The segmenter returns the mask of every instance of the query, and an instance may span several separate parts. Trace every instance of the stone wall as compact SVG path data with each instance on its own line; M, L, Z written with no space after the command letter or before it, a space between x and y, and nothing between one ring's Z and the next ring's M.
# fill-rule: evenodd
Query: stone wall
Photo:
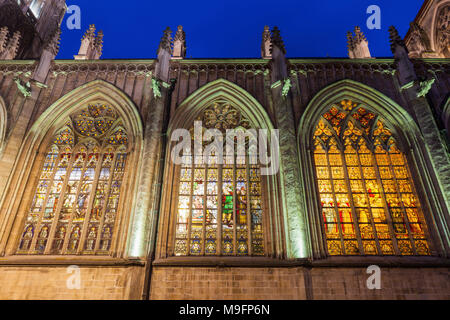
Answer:
M0 269L0 300L21 300L25 299L34 300L74 300L78 299L87 300L96 300L100 299L111 300L124 300L128 299L137 300L142 298L142 287L144 276L144 268L139 266L127 267L87 267L80 266L81 285L81 289L67 289L67 280L72 274L67 272L67 267L63 266L48 267L34 266L2 266Z
M283 268L214 268L206 267L202 268L184 267L155 267L152 274L151 299L157 300L178 299L194 300L199 299L234 299L241 300L308 299L414 299L450 299L449 270L445 268L381 268L381 290L367 290L366 282L369 275L364 268L313 268L309 270L301 267Z

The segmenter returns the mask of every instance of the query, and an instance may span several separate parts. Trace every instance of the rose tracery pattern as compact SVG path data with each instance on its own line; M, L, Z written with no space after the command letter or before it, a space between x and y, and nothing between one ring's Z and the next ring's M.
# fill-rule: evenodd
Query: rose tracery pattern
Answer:
M213 105L209 107L204 111L202 119L205 127L210 128L215 128L224 131L228 129L233 129L238 127L249 128L249 121L242 115L240 111L232 107L228 102L224 101L216 101Z

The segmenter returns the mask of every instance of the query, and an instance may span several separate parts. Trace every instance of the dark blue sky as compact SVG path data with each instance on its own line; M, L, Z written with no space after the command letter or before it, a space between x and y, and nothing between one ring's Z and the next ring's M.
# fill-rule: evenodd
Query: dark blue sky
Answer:
M69 30L66 26L67 14L63 22L61 48L58 59L73 59L73 55L78 52L81 37L89 25L93 23L105 33L103 59L121 58L119 59L155 58L159 41L166 26L175 31L179 24L183 25L187 39L187 58L229 58L260 57L261 34L264 25L279 26L286 46L288 57L347 57L346 32L359 25L368 38L372 56L381 57L392 56L389 48L388 29L390 25L395 25L403 37L407 31L410 22L414 19L424 0L313 0L309 1L295 0L261 0L257 1L239 0L180 1L176 0L157 1L151 0L105 1L85 0L73 1L67 0L68 5L75 4L80 6L82 15L82 30ZM369 16L366 12L368 5L378 5L381 9L381 30L367 30L366 21Z

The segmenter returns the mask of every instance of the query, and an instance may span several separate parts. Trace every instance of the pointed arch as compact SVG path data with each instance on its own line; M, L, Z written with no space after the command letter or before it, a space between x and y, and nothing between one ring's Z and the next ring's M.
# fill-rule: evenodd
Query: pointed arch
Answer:
M33 136L33 140L37 141L50 131L57 130L70 115L84 107L89 103L98 102L114 106L130 132L132 139L143 139L143 127L142 120L137 108L128 96L122 91L113 85L103 80L94 80L75 89L65 95L52 104L39 118L33 125L30 130L27 136Z
M266 111L256 99L247 91L235 84L227 80L220 78L205 85L195 91L183 101L177 109L175 115L170 122L168 130L169 135L175 128L184 128L191 125L201 111L218 99L222 99L227 100L237 107L242 114L246 116L254 127L258 128L273 129L273 125Z
M396 140L400 150L406 157L417 192L429 231L429 241L434 254L443 251L442 240L436 230L437 226L436 221L442 221L445 227L445 208L443 204L439 185L433 183L434 172L430 164L426 148L423 143L422 135L416 123L406 110L380 92L364 84L351 80L346 79L334 83L320 91L309 103L300 121L298 129L298 149L300 157L300 164L304 179L305 198L311 223L311 231L313 247L313 256L318 257L326 257L327 253L323 231L325 227L321 218L322 210L318 204L324 201L319 200L316 172L316 164L313 156L315 148L313 143L316 127L322 117L333 105L346 100L352 101L378 116L382 117L386 126ZM353 222L355 218L357 213L353 213ZM337 153L336 149L333 153Z
M7 119L7 112L5 103L2 97L0 95L0 157L1 157L5 142L6 137Z
M176 143L168 141L166 152L165 172L161 213L157 246L157 255L162 259L175 255L189 255L214 256L218 259L225 255L282 255L284 246L282 216L280 212L279 198L277 199L279 175L262 176L253 180L252 172L259 172L259 168L249 167L248 163L239 169L236 165L204 165L200 170L206 173L204 180L208 191L196 193L195 189L187 191L193 199L198 197L193 195L204 197L205 213L202 218L206 226L213 225L212 237L216 237L213 244L211 239L203 237L199 243L198 248L203 247L197 251L190 245L195 245L196 239L190 239L191 235L183 243L184 230L189 234L193 224L198 224L197 211L191 208L186 210L180 205L186 194L183 185L193 185L197 183L191 174L188 178L185 174L190 168L185 165L175 165L171 160L171 152ZM273 130L274 126L264 108L250 93L233 83L224 79L219 79L205 85L194 92L182 102L175 112L168 126L168 138L177 129L190 129L200 116L205 116L204 111L210 112L213 105L223 111L223 107L235 110L247 124L245 128ZM241 242L237 238L227 239L223 238L230 229L239 224L243 224L247 227L248 237ZM238 197L243 194L248 198L249 206L245 211L249 218L242 218L241 209L233 211L233 206L229 199L236 196L235 203L241 203ZM249 172L246 177L238 181L238 173L243 170ZM211 180L218 184L212 190L225 190L208 192ZM209 208L210 194L217 198L217 202ZM232 171L237 175L230 180L226 180L227 174ZM258 181L253 184L256 191L250 191L251 181ZM255 225L260 233L255 237ZM215 212L217 218L209 218L214 216L211 211ZM233 252L227 250L234 245ZM188 179L194 179L193 181L186 183ZM241 185L248 191L242 191ZM250 205L254 199L255 206ZM237 250L243 246L247 249ZM208 172L213 172L211 178ZM205 120L204 126L208 127ZM178 231L181 226L183 231ZM261 213L253 215L257 211Z
M134 198L137 182L132 177L139 174L143 144L143 124L137 108L128 96L114 85L102 80L95 80L76 88L59 99L46 109L29 130L20 148L18 157L13 168L13 172L7 186L7 191L2 198L2 208L7 213L0 226L0 246L6 249L6 255L18 254L22 245L18 240L31 206L37 185L41 186L40 172L52 156L48 151L51 144L58 144L54 137L65 128L74 131L74 126L67 126L69 120L74 121L73 116L92 107L101 113L86 115L90 117L103 117L109 114L114 114L114 119L121 121L111 121L106 128L101 125L99 133L95 140L90 139L90 134L80 135L79 144L86 144L85 151L74 154L68 168L75 169L78 157L84 158L79 168L87 172L92 164L92 178L85 178L93 183L88 192L92 209L97 210L97 214L105 211L106 202L101 207L97 205L97 190L104 190L102 194L106 197L105 191L111 194L104 200L109 202L113 194L120 194L114 204L115 212L119 212L117 219L111 222L114 226L114 237L98 229L95 231L99 234L98 243L103 236L108 237L109 243L103 247L109 252L120 255L124 252L127 239L128 222L133 214ZM87 228L91 228L91 222L85 222L82 239L90 241L91 235L87 235ZM55 231L60 226L51 221L54 240L58 240ZM46 254L55 254L52 247L43 245ZM62 186L68 185L72 178L61 178ZM107 218L97 218L103 221L104 228L108 227ZM66 146L72 154L73 141ZM81 195L81 186L73 195ZM74 213L78 204L70 204ZM40 240L33 239L37 249ZM78 246L78 254L86 248ZM121 178L106 178L113 177L117 172ZM97 145L96 140L102 140L102 145ZM61 195L68 194L68 191L62 191ZM93 155L96 165L91 161ZM85 212L91 212L88 206ZM76 134L81 134L79 127ZM65 248L69 239L66 237ZM62 249L56 252L62 252L67 249ZM56 213L61 211L55 207ZM75 226L76 222L69 222ZM102 109L96 109L98 105Z
M384 94L364 84L349 79L345 79L337 82L320 91L309 103L300 121L298 129L298 140L301 145L305 145L307 148L311 148L311 140L308 140L312 135L318 120L326 111L329 106L338 101L347 100L357 101L364 104L370 108L376 113L383 116L388 122L397 137L402 140L402 145L412 146L416 137L420 136L420 132L416 123L406 110ZM410 134L403 134L407 127Z

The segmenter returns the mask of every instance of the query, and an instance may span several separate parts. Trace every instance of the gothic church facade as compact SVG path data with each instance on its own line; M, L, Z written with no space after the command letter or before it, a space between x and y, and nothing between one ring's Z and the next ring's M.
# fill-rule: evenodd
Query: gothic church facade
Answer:
M389 30L393 58L371 58L367 39L358 27L347 35L349 58L289 59L279 29L264 27L260 59L187 59L185 34L181 25L173 35L169 28L164 31L155 60L102 60L103 33L91 26L82 39L80 50L73 60L57 60L61 23L67 7L64 0L0 0L0 299L449 299L450 211L450 77L450 0L426 0L403 40L393 26ZM254 164L237 154L230 163L186 161L178 165L172 161L177 141L170 138L177 129L193 130L195 120L221 134L229 129L278 131L278 138L269 135L269 142L279 141L279 150L270 150L280 164L276 174L262 175L264 164ZM382 277L381 290L369 290L366 285L369 265L380 266ZM79 275L80 288L70 287L68 278Z

